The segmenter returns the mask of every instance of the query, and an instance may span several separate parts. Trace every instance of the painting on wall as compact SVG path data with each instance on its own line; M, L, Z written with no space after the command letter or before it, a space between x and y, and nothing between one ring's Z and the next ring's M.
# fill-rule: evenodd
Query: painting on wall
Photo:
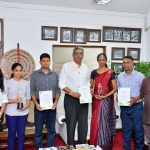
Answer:
M116 47L112 47L111 58L113 60L122 60L125 55L125 48Z
M97 43L101 42L101 30L91 29L87 29L87 42L99 42Z
M140 48L127 48L127 54L128 56L132 56L134 60L140 60Z
M117 75L123 71L123 67L121 62L112 62L111 65L111 69L115 71L116 75Z
M115 27L103 26L103 42L117 42L132 43L141 43L141 28L131 28L119 27Z
M74 43L81 44L86 44L87 33L87 29L81 28L74 28Z
M73 43L73 28L67 27L61 27L60 30L60 43Z
M42 30L41 33L42 31L41 35L42 37L41 36L42 40L57 40L57 35L58 37L57 33L58 35L58 28L54 26L42 26Z

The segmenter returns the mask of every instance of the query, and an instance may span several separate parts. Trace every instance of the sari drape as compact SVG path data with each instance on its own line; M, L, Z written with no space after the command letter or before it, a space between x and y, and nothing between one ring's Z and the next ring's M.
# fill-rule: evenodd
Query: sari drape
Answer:
M90 140L90 144L95 145L95 146L98 145L102 147L103 149L104 150L111 150L112 139L115 128L115 122L114 105L113 96L110 96L105 99L101 100L97 100L97 99L93 97L92 106L92 116L91 123ZM102 95L106 95L108 93L112 90L112 86L110 81L113 71L109 69L105 72L96 76L94 80L94 94L98 94L98 85L100 82L102 86L101 93Z

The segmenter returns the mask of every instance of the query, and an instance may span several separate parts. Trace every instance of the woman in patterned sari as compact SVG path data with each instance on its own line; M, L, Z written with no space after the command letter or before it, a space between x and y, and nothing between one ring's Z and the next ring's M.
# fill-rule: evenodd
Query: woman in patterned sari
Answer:
M113 134L115 130L115 117L114 108L113 95L116 91L116 84L115 71L114 73L111 69L107 68L107 63L106 65L107 60L107 56L103 53L102 53L97 56L97 60L99 65L99 68L95 70L92 71L91 76L91 90L93 95L92 110L91 130L90 135L90 144L95 145L95 146L98 145L104 150L111 150L112 146L112 142Z

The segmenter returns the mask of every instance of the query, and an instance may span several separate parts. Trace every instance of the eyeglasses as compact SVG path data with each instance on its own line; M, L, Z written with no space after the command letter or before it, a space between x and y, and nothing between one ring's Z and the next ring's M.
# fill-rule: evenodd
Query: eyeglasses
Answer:
M75 52L72 54L77 55L83 55L83 52Z

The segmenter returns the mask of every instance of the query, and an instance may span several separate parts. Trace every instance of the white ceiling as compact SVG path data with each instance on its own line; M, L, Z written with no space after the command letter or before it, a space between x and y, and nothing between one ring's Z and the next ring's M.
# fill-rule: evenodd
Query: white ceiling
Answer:
M125 12L142 13L146 13L150 12L150 0L113 0L109 3L103 6L99 5L98 5L95 3L93 3L93 0L0 0L0 1L9 2L13 2L29 4L52 6L57 6L64 7L75 8L88 9L101 10L112 11Z

